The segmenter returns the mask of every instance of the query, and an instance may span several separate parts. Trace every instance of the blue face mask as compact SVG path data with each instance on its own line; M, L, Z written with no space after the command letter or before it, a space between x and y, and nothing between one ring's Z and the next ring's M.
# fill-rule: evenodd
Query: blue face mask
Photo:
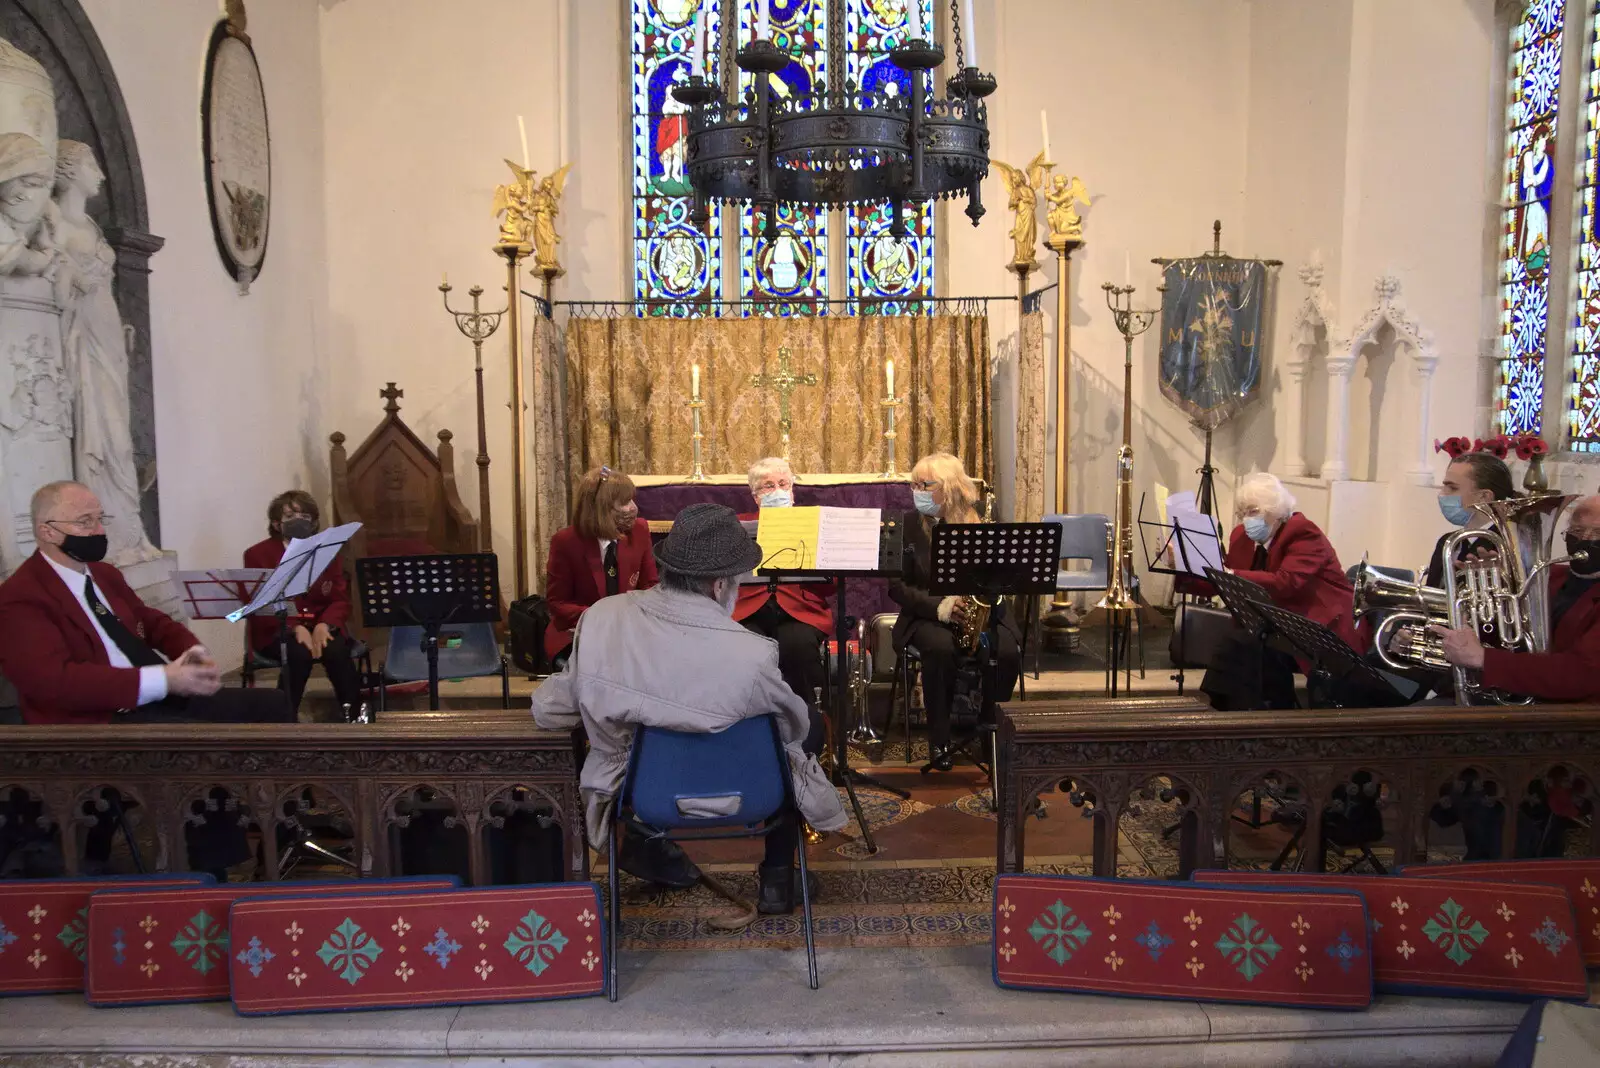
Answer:
M1446 520L1454 526L1461 527L1465 525L1471 517L1471 510L1463 505L1459 495L1438 496L1438 502L1440 510Z
M1243 521L1243 526L1246 534L1252 541L1258 544L1264 544L1270 536L1270 525L1264 517L1258 516L1250 516Z
M923 515L933 517L939 517L940 509L934 501L932 491L917 489L913 489L913 495L914 505L917 511Z
M784 490L774 490L760 496L758 503L761 508L768 508L790 507L793 503L791 492Z

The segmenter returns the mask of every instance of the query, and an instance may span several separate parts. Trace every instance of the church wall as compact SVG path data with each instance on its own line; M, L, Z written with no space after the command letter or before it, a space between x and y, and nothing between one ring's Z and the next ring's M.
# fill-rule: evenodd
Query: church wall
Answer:
M244 547L264 536L266 501L290 486L325 487L316 442L325 438L329 361L323 338L326 314L321 85L316 0L277 0L249 5L249 31L263 74L272 139L273 197L268 251L261 275L243 297L222 263L213 237L204 182L200 105L207 45L221 8L214 0L81 0L117 74L137 140L149 204L150 230L167 241L151 262L152 343L163 548L176 550L182 567L235 566ZM241 642L236 626L198 623L196 630L226 666L238 662Z

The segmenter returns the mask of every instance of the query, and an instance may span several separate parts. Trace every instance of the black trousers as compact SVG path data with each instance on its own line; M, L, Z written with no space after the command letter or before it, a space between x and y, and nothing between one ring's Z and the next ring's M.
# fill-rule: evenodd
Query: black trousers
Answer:
M352 643L345 634L334 634L324 646L320 657L314 657L308 648L290 636L287 644L288 666L280 672L279 689L287 688L292 709L298 710L313 664L321 662L339 703L354 708L361 702L361 683L360 674L351 655ZM280 651L279 646L274 643L257 649L257 654L276 663Z
M914 622L906 633L905 644L916 647L920 657L924 699L928 720L930 752L947 749L951 742L951 724L957 673L961 658L957 653L954 631L948 626L935 620L919 619ZM1020 674L1021 654L1016 636L1005 625L995 629L999 637L997 653L996 688L991 698L996 704L1009 701Z
M770 597L757 611L741 622L747 629L773 639L778 643L780 672L793 691L809 705L814 702L816 690L825 685L826 675L820 649L824 634L809 624L794 619L778 603L776 597Z
M294 723L296 717L282 691L226 688L208 697L170 697L115 716L114 724L225 723ZM186 838L191 869L222 875L224 869L251 857L244 828L238 824L238 812L227 812L219 802L216 811L204 811L200 825L186 825ZM111 846L119 826L115 810L98 814L95 825L86 833L84 846L85 858L91 865L102 864L109 858Z
M1237 629L1222 641L1204 675L1200 687L1217 710L1293 708L1297 706L1294 685L1295 662L1292 658L1276 650L1269 648L1250 634Z

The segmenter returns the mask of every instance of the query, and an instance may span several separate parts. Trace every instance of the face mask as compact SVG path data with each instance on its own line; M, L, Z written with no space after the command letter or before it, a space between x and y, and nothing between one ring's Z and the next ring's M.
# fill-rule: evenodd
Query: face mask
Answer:
M914 506L919 513L926 516L937 517L940 512L939 507L935 503L931 491L917 489L913 491Z
M784 490L772 490L762 495L759 499L759 506L763 508L778 508L791 506L793 502L790 491Z
M1445 519L1454 526L1461 527L1465 525L1471 517L1471 510L1463 505L1459 495L1438 496L1439 508Z
M1250 516L1243 521L1244 531L1251 540L1258 544L1265 544L1270 535L1270 525L1264 517L1258 516Z
M108 538L105 533L93 535L66 534L60 547L63 552L74 560L85 563L101 562L106 556L108 547Z
M1570 565L1572 571L1581 576L1589 576L1600 575L1600 541L1591 541L1576 539L1569 534L1564 537L1568 555L1573 555L1579 552L1587 553L1587 560L1582 562L1573 561Z
M280 525L284 536L292 540L308 538L317 532L317 523L313 519L297 517L284 520Z

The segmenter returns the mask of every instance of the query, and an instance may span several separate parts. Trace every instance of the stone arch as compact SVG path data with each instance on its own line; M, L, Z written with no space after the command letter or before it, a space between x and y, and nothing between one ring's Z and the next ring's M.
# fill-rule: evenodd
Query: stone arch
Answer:
M156 460L149 294L150 257L164 245L164 239L150 233L144 181L135 135L118 80L92 23L77 0L0 0L0 36L42 64L55 89L59 137L82 141L92 147L107 177L103 194L90 204L90 212L117 253L114 291L123 322L133 329L129 351L129 403L135 465L147 487L140 498L144 527L153 543L160 544L156 486L143 473L154 470Z

